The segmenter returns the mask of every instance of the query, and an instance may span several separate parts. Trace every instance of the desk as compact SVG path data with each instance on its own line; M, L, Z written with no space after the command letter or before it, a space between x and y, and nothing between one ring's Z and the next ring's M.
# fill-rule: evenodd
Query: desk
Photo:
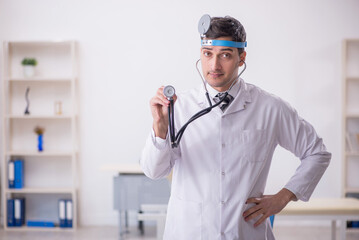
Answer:
M125 226L128 227L127 215L127 211L130 210L140 211L142 204L167 204L170 196L170 182L166 179L152 180L145 176L139 164L123 164L119 165L107 165L100 168L105 171L113 171L118 172L118 175L114 177L114 209L119 210L119 232L120 240L124 233L122 214L125 213Z
M277 219L300 220L330 220L332 224L332 233L331 239L334 240L336 237L336 222L339 221L341 222L340 233L340 240L346 240L346 221L353 220L359 220L359 200L351 198L339 198L337 199L312 199L308 202L290 202L276 217Z
M346 221L351 220L359 220L359 199L343 198L339 198L337 199L312 199L308 202L304 202L300 201L296 202L290 202L276 217L276 219L295 220L330 220L332 223L332 233L331 239L335 240L336 236L336 221L341 221L340 236L341 240L346 240ZM139 219L146 220L157 220L157 237L159 240L163 233L166 215L165 210L168 205L142 205L142 208L145 212L150 211L157 210L158 213L147 213L139 214ZM274 229L276 224L274 223Z

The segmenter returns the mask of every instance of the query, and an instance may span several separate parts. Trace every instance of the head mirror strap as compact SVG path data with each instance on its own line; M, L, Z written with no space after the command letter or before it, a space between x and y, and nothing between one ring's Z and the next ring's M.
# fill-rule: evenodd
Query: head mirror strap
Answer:
M239 48L243 48L247 47L247 42L239 42L223 40L201 40L201 46L219 46L230 47Z

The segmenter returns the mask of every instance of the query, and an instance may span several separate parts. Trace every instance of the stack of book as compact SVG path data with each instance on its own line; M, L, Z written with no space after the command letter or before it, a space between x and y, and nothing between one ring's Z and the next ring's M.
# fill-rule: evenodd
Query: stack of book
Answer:
M10 160L8 163L8 184L9 188L11 188L20 189L24 187L24 163L23 159L17 159L13 160Z
M73 224L73 215L72 200L70 199L60 199L59 202L59 218L60 222L59 226L62 228L72 228Z

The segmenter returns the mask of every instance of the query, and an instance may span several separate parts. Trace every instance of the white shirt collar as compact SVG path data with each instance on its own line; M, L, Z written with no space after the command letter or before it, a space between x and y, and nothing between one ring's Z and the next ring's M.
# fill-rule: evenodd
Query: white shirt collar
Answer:
M229 92L229 94L235 98L237 95L239 91L240 87L240 81L237 79L235 84L233 86ZM206 87L207 87L210 98L213 99L219 92L212 87L206 82Z

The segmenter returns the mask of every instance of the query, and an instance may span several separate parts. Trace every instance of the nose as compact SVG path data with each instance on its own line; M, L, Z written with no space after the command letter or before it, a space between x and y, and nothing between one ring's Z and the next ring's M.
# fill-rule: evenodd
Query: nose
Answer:
M213 71L222 69L221 68L221 66L220 59L218 57L213 57L215 58L212 58L211 66Z

